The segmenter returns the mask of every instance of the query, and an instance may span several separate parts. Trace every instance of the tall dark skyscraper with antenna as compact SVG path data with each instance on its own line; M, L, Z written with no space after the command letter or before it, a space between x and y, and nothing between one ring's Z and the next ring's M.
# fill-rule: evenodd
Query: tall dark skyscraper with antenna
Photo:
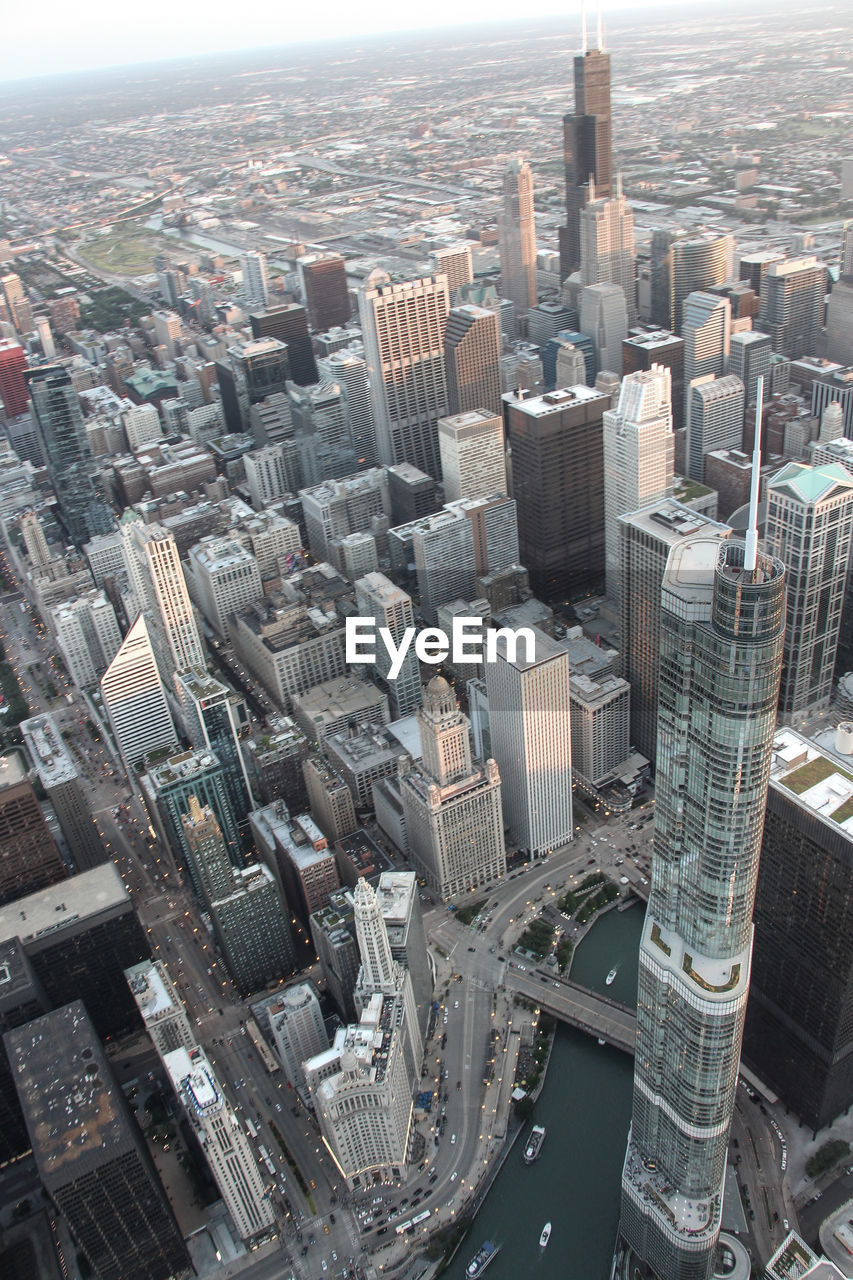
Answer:
M599 12L596 48L587 48L586 18L584 14L582 50L574 59L575 112L564 117L563 124L567 217L566 226L560 229L560 274L563 279L580 267L580 223L581 211L591 198L609 198L612 194L610 55L603 50L601 20Z

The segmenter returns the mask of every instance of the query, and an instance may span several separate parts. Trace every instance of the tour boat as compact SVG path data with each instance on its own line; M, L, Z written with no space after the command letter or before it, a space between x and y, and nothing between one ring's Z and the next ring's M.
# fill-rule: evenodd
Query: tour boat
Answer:
M501 1246L487 1239L483 1244L475 1256L466 1267L466 1273L467 1280L476 1280L493 1260Z
M546 1132L544 1127L536 1124L532 1129L529 1139L523 1154L523 1159L526 1164L531 1164L539 1157Z
M549 1222L544 1226L539 1239L539 1246L544 1249L547 1245L550 1238L552 1227L551 1223Z
M614 981L617 975L618 965L615 965L609 972L607 976L605 981L607 986L611 985Z

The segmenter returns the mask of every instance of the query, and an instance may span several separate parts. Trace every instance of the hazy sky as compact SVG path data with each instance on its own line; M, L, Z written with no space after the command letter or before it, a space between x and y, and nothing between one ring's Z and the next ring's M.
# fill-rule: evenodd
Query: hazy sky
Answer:
M4 12L0 29L0 81L38 75L224 51L282 45L298 41L427 27L552 16L564 16L567 30L578 29L581 0L532 0L521 8L516 0L429 0L428 5L409 5L383 0L248 0L248 4L233 0L39 0L32 14L22 0L0 0ZM604 13L675 3L679 0L604 0ZM588 0L589 20L594 23L595 0Z

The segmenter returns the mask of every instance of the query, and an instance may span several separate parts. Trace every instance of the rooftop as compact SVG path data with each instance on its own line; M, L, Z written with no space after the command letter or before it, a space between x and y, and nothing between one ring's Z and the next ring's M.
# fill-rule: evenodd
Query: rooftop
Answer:
M853 754L849 758L849 765L846 769L840 758L835 758L822 746L789 728L781 728L774 737L770 780L772 785L784 789L800 805L822 820L836 824L849 836L853 836ZM843 743L843 730L849 726L841 725L838 731L838 739Z
M128 893L116 866L110 862L70 878L0 907L0 940L20 937L24 942L54 931L75 920L90 918L116 907L129 905Z
M43 787L47 790L79 777L78 770L51 715L46 713L21 722L20 726L27 746Z

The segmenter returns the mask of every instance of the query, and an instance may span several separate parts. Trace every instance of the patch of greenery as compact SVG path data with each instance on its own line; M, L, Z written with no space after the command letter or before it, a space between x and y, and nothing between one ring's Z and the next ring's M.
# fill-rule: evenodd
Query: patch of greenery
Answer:
M552 926L539 919L531 923L521 936L517 945L521 948L540 959L547 955L553 942L554 931Z
M850 1144L840 1139L833 1139L823 1144L807 1162L805 1167L807 1176L814 1178L830 1169L850 1152Z
M90 295L91 301L80 308L81 325L102 333L122 328L128 323L132 327L138 325L143 316L150 313L151 307L139 301L118 286L108 286Z
M482 899L477 902L458 908L455 914L457 920L466 925L470 925L485 905L487 899Z

